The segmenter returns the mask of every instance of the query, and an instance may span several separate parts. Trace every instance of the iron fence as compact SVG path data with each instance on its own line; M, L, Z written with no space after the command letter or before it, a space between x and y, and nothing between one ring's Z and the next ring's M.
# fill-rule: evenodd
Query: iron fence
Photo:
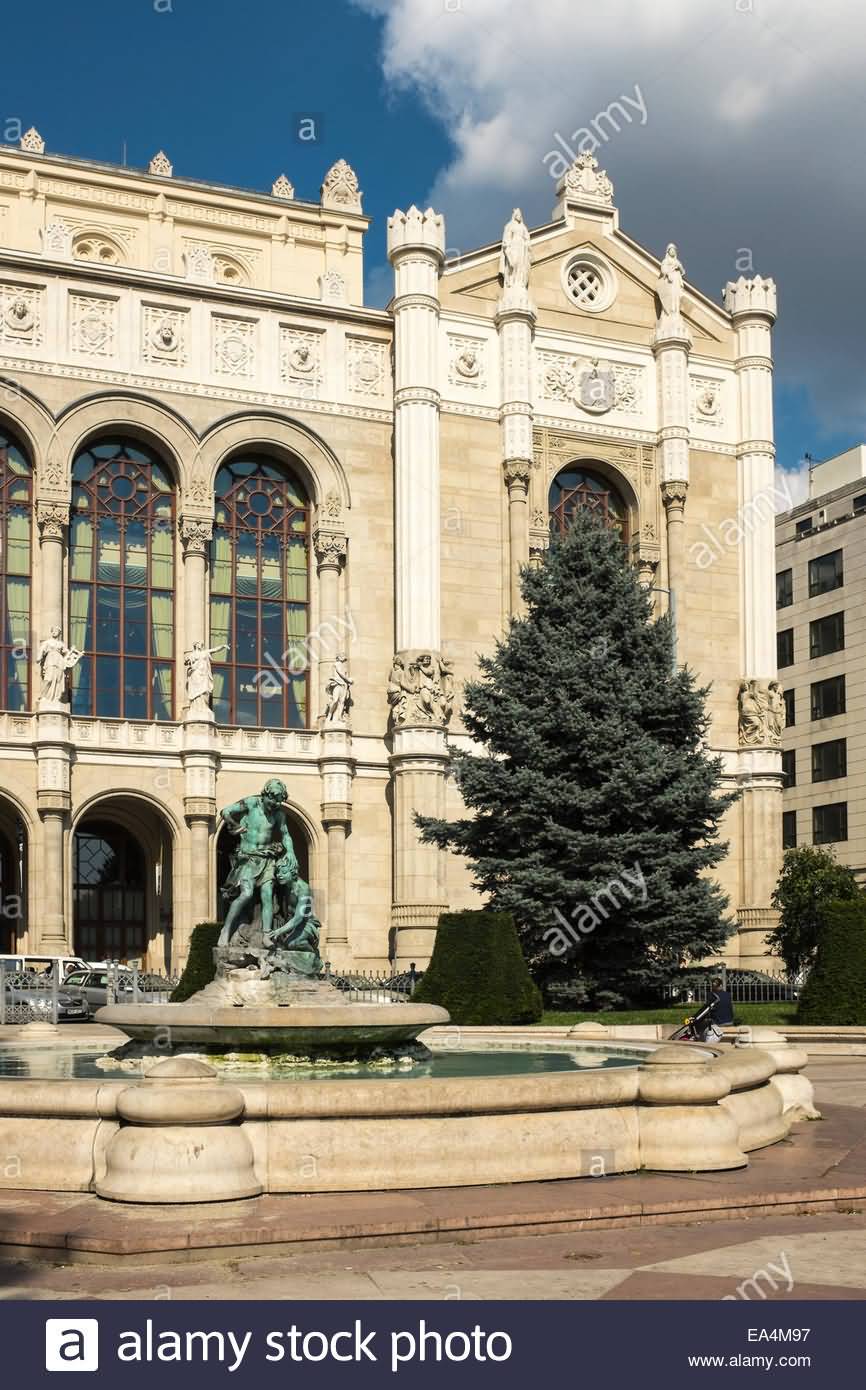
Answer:
M685 974L682 979L663 987L663 998L670 1003L706 1002L712 992L712 980L718 978L730 994L733 1004L748 1004L790 1002L797 1000L805 983L805 974L791 975L783 971L755 972L721 968L717 971Z
M371 971L353 972L334 971L327 961L324 966L323 977L354 1002L381 1003L410 1003L416 985L421 977L419 972L408 971L398 974Z

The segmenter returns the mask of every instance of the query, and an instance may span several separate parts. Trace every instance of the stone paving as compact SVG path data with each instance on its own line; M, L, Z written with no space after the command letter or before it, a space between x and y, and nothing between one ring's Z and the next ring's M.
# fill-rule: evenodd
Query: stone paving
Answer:
M645 1175L493 1189L391 1194L346 1194L322 1199L344 1222L372 1220L378 1204L386 1203L394 1234L383 1232L375 1245L317 1240L269 1254L261 1244L255 1256L234 1249L204 1259L144 1252L107 1266L94 1249L88 1265L6 1258L0 1262L0 1297L7 1299L347 1299L363 1301L387 1299L866 1299L866 1063L860 1058L822 1058L809 1065L820 1107L827 1109L828 1121L798 1127L796 1140L755 1155L749 1169L735 1173L668 1177ZM509 1231L505 1215L534 1219L544 1211L567 1212L570 1193L573 1215L585 1210L590 1185L596 1212L635 1206L635 1184L643 1185L642 1210L617 1226L596 1219L577 1229L552 1228L541 1234L519 1226ZM427 1233L427 1244L406 1234L406 1220L423 1203L428 1212L454 1212L466 1201L477 1216L486 1210L490 1227ZM102 1206L103 1218L133 1232L141 1220L178 1228L179 1211ZM28 1194L6 1194L0 1203L0 1230L9 1230L9 1202L14 1196L24 1227L35 1217ZM860 1198L828 1200L821 1210L809 1210L806 1194L859 1190ZM650 1213L651 1195L668 1208L671 1189L680 1192L679 1212ZM687 1206L696 1192L714 1219L690 1219ZM762 1192L765 1198L744 1217L748 1197ZM197 1217L185 1208L184 1223L194 1225ZM60 1202L96 1202L71 1195Z

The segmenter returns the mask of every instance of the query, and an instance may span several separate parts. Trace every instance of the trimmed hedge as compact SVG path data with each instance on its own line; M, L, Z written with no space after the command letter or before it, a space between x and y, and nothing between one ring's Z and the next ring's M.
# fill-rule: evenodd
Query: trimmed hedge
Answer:
M800 998L797 1016L797 1024L850 1026L866 1024L866 895L856 899L831 901L822 911L822 924L815 963Z
M529 974L511 914L500 912L468 911L441 914L431 960L411 1000L439 1005L447 1009L454 1023L466 1025L528 1024L540 1021L543 1010L542 995Z
M183 973L175 989L170 996L170 1002L183 1002L211 982L215 977L215 966L213 954L221 929L221 923L205 922L197 925L192 932L188 957Z

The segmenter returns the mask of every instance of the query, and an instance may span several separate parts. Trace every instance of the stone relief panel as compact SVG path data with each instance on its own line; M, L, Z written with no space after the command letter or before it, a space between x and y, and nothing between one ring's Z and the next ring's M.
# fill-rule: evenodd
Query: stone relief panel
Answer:
M115 299L71 293L69 305L69 347L74 354L108 359L113 356L116 349L118 304Z
M189 360L189 311L153 305L143 305L141 356L143 361L152 365L161 365L175 367L185 367Z
M645 371L641 367L592 359L576 358L566 353L538 350L537 355L537 379L539 399L569 404L595 415L604 414L613 409L626 414L638 415L643 412L645 403Z
M689 415L690 423L698 427L703 426L712 429L723 429L726 423L724 393L724 383L716 378L694 375L689 378L690 401L689 406Z
M24 286L0 282L0 344L13 348L40 346L44 342L45 292L44 287Z
M255 342L256 324L249 320L213 315L213 370L217 375L241 379L250 379L256 374L256 346Z
M378 397L383 397L385 393L386 369L387 365L386 344L378 341L347 336L346 341L346 381L347 389L350 394Z
M313 397L319 397L324 375L324 334L319 331L301 329L283 325L280 329L279 364L281 382L290 387L293 394L306 394Z
M483 388L486 384L487 370L484 340L455 334L448 334L448 358L449 364L448 375L449 385L472 388Z

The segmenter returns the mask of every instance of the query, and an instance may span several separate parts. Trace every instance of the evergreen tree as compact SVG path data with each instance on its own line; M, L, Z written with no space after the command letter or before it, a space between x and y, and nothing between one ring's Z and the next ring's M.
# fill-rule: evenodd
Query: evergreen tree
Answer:
M853 869L838 863L831 852L822 848L803 846L785 851L782 869L771 902L780 914L778 927L767 937L767 944L784 962L789 972L795 975L813 965L822 930L822 910L830 901L855 899L861 894Z
M824 1026L861 1026L866 1023L866 897L858 892L855 898L833 900L822 904L821 915L822 928L813 966L799 1002L796 1022L801 1025Z
M736 795L721 793L721 760L703 752L706 692L686 669L673 670L672 631L668 619L651 620L651 605L616 534L582 511L564 537L551 545L543 565L523 572L524 617L513 622L492 656L480 658L481 677L466 685L464 724L484 753L453 750L454 768L470 816L450 822L418 816L421 838L469 859L475 884L491 909L512 914L528 963L538 982L580 975L596 997L602 992L628 998L653 993L683 965L719 951L733 928L724 916L727 900L707 871L720 862L728 847L719 842L719 821Z

